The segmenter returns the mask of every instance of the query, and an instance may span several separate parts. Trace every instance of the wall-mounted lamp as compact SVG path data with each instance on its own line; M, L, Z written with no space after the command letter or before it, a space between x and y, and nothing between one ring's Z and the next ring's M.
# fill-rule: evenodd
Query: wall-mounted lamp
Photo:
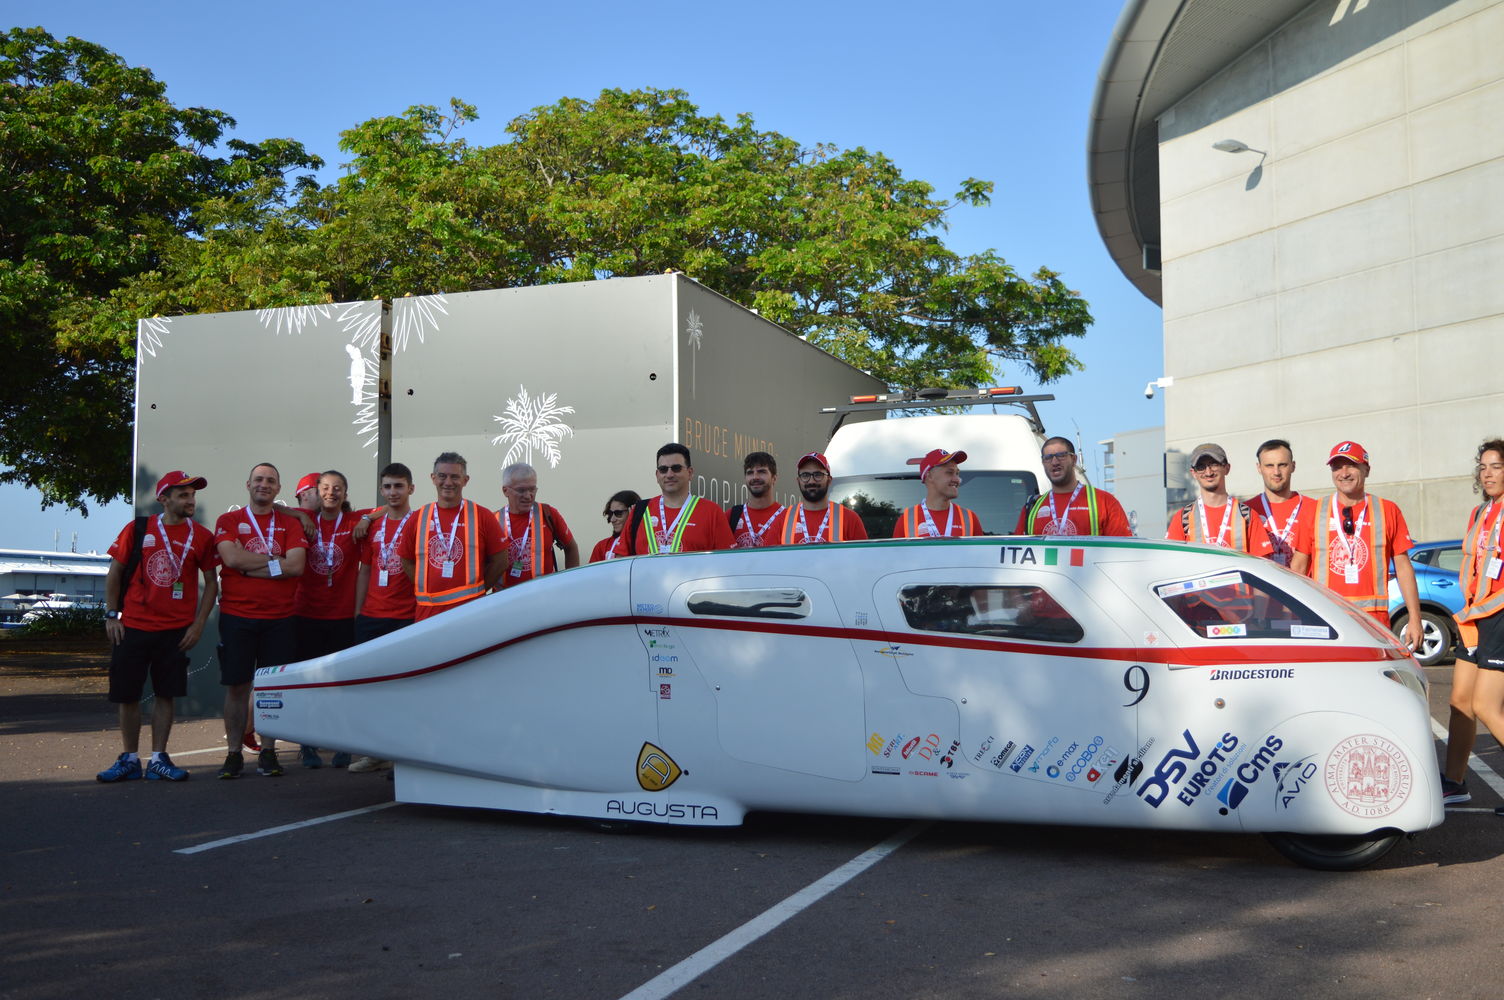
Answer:
M1244 142L1234 139L1224 139L1213 143L1212 148L1227 153L1256 152L1262 155L1267 155L1266 151L1259 150L1249 146Z

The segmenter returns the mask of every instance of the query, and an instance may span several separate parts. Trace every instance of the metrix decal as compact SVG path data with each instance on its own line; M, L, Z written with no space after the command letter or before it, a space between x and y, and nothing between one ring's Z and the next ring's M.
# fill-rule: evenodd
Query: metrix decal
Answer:
M1200 759L1199 747L1190 730L1186 728L1181 735L1187 747L1171 749L1162 757L1150 778L1146 780L1144 785L1137 788L1136 794L1152 807L1158 808L1169 795L1173 784L1179 783L1186 775L1189 764Z

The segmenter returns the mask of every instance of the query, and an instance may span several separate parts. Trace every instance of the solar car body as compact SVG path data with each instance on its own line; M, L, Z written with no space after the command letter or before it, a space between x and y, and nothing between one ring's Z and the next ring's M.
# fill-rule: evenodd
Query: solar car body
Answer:
M343 653L258 672L254 696L256 727L265 735L391 759L399 801L674 824L733 825L751 810L1263 833L1295 860L1326 868L1355 867L1377 858L1402 835L1439 825L1443 815L1422 673L1393 637L1323 588L1274 564L1227 550L1134 539L977 538L786 547L617 559L548 576L464 606Z

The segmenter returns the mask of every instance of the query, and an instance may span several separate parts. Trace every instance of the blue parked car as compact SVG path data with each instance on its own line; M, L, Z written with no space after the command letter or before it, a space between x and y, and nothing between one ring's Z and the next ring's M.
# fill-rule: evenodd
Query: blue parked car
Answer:
M1422 666L1433 666L1447 655L1457 641L1457 627L1453 615L1463 607L1464 599L1459 583L1459 577L1462 555L1460 539L1446 541L1418 543L1408 553L1414 567L1423 623L1422 647L1414 654ZM1388 592L1391 627L1396 635L1402 635L1408 618L1397 583L1391 578Z

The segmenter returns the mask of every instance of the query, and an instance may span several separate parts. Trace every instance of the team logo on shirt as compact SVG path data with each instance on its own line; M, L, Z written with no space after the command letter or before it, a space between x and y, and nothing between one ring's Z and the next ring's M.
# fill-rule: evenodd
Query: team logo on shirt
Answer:
M379 549L375 561L377 570L384 570L390 573L403 573L402 561L394 544L390 550L383 555Z
M519 566L524 571L531 570L531 547L521 538L511 538L509 544L509 562L515 566Z
M273 537L270 553L267 550L266 543L259 537L254 537L243 540L242 544L246 551L253 553L270 555L274 558L280 558L284 555L283 546Z
M310 546L308 564L310 571L319 575L330 576L337 574L345 560L345 553L337 546L333 547L332 552L325 549L323 545Z
M177 581L178 575L173 559L165 549L159 549L151 554L145 561L145 570L148 577L155 586L168 587Z
M431 568L441 570L446 562L458 564L464 556L464 545L462 539L457 537L452 540L436 533L430 532L428 540L428 563Z
M1356 536L1343 536L1341 541L1331 546L1329 554L1329 565L1332 572L1343 575L1349 563L1349 552L1348 545L1352 545L1351 562L1360 573L1368 565L1370 557L1369 547L1364 539Z
M1051 520L1046 523L1042 534L1048 536L1074 536L1079 534L1077 527L1068 517L1063 517L1057 520Z

